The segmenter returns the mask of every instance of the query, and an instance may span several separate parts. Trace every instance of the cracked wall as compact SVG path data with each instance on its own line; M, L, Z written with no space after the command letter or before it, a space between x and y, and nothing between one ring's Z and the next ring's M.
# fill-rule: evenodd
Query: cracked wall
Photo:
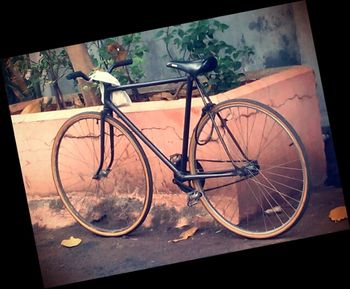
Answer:
M298 133L306 148L311 165L312 181L314 186L322 185L326 177L326 164L323 140L321 130L321 119L315 87L315 76L310 68L301 66L296 67L274 74L222 94L212 97L214 103L233 98L248 98L257 100L273 107L289 121ZM20 115L12 117L17 147L28 200L39 198L57 196L52 177L50 159L53 140L59 128L68 116L79 112L75 111L40 113L36 115ZM159 149L168 157L173 154L181 152L181 145L184 111L184 98L183 100L139 103L125 109L128 116ZM185 206L184 198L179 198L181 192L172 182L173 174L149 149L145 148L152 169L155 196L158 204L165 204L170 207L174 206L181 207L180 203ZM201 113L201 99L193 99L191 132ZM100 107L88 109L100 110Z
M326 178L326 168L325 149L322 135L321 124L322 123L315 83L315 76L312 69L305 66L296 66L292 68L266 77L252 83L224 93L217 96L220 101L232 98L245 98L257 100L272 107L284 117L294 128L300 137L305 147L311 165L312 183L315 186L321 186Z

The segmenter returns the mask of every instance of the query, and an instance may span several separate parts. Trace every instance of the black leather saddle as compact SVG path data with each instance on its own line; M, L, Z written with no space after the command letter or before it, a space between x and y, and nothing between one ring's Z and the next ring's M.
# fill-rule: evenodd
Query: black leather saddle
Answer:
M172 61L170 62L165 66L181 70L195 77L196 76L200 75L213 70L217 67L217 61L215 57L211 56L210 57L203 59L192 61Z

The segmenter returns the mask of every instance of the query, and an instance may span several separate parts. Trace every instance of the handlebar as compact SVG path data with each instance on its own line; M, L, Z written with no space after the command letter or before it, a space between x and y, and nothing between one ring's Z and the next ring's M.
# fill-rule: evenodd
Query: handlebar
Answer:
M127 60L118 61L113 64L109 69L108 72L110 73L116 68L121 66L125 66L129 65L133 63L133 60L131 59L125 59Z
M66 76L66 79L70 80L75 79L79 77L83 78L84 80L89 81L90 79L86 74L81 71L77 71L71 73ZM133 60L131 59L125 59L127 60L119 61L115 62L109 69L108 71L110 74L113 70L114 69L118 67L123 66L129 65L133 63Z
M87 81L91 80L90 79L87 75L80 71L76 71L76 72L71 73L66 76L66 79L70 80L75 79L78 77L80 77Z

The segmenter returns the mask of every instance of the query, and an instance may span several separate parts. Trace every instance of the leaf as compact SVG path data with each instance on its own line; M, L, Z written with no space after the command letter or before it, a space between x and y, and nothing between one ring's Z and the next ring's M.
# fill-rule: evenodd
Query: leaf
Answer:
M175 45L179 47L181 44L181 40L179 38L175 38L173 42L174 42Z
M61 245L65 247L70 247L68 248L78 246L82 241L82 240L78 238L74 238L72 235L69 239L62 240Z
M222 31L223 31L229 28L229 26L223 23L220 25L221 32Z
M133 40L133 34L130 34L126 35L122 37L123 43L125 46L129 45Z
M225 52L226 54L230 54L233 53L234 49L233 47L227 47L226 49L225 47Z
M194 48L198 50L198 49L202 49L205 48L205 43L201 41L196 41L194 44Z
M170 35L165 36L163 39L164 42L168 44L173 37L173 36L169 34Z
M231 55L235 58L239 58L238 57L240 53L239 51L234 53Z
M241 68L242 64L240 63L242 62L237 61L233 62L233 66L234 70L239 70L237 69Z
M220 26L220 22L218 20L214 20L213 22L213 26L214 25L218 27Z
M144 53L144 51L138 51L134 53L136 54L135 55L138 57L142 57Z
M172 240L173 243L176 243L180 241L185 240L191 237L197 232L198 228L199 227L193 227L184 232L180 234L179 238L177 239Z
M156 38L159 38L164 34L164 30L159 30L155 35Z
M209 78L208 84L210 85L214 85L220 82L219 81L217 78L211 78L210 80Z
M178 31L178 35L182 38L184 36L185 32L181 29L179 27Z
M345 206L340 206L331 210L329 214L329 218L333 221L335 222L339 222L340 221L348 218L346 208Z

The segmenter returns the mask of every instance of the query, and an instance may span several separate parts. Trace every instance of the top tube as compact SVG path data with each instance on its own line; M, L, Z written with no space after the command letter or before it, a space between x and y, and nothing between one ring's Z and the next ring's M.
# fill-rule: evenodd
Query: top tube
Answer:
M152 86L160 85L164 84L173 83L183 82L187 81L187 80L189 76L187 76L183 77L173 78L155 81L150 81L139 83L129 84L117 86L109 86L107 87L107 91L110 92L122 90L137 88Z

